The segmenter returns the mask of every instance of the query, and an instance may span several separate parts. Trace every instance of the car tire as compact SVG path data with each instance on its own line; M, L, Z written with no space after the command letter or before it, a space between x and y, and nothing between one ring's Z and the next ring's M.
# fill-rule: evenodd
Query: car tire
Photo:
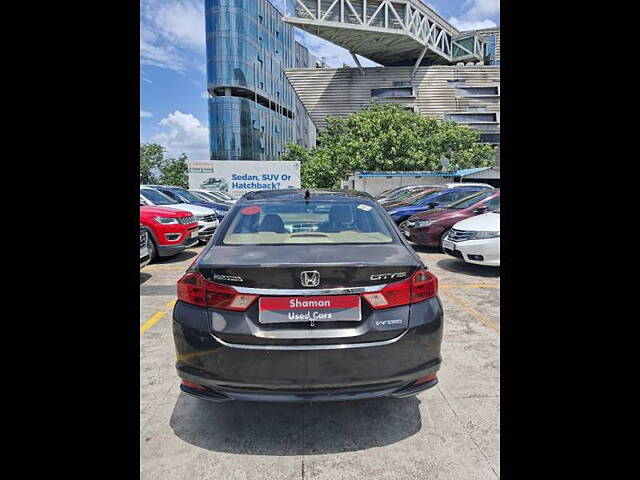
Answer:
M444 253L444 249L443 244L444 239L449 233L451 229L452 228L449 228L445 230L441 236L439 241L439 245L442 252Z
M149 263L151 263L155 261L158 257L158 251L154 241L149 232L148 233L148 239L149 259Z

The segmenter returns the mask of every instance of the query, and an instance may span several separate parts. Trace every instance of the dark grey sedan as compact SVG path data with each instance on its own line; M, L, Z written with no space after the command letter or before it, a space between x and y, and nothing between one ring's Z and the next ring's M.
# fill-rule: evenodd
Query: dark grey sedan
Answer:
M324 190L282 190L247 193L234 205L207 246L178 283L178 299L173 312L173 328L182 392L213 401L243 400L254 401L324 401L359 399L385 396L408 397L437 384L444 316L435 275L431 274L379 204L367 193Z

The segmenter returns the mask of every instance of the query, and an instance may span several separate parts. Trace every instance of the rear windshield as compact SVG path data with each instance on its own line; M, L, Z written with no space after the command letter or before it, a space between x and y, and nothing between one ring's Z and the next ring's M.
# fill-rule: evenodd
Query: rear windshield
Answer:
M236 210L222 241L223 245L271 245L294 244L371 244L392 243L394 238L383 218L374 206L369 203L345 202L298 201L285 204L268 202L261 203L256 202Z

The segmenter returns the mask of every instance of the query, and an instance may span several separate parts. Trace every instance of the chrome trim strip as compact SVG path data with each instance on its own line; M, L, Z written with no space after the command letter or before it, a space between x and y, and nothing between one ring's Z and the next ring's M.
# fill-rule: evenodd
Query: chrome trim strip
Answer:
M312 345L265 345L243 344L230 343L220 339L211 333L211 335L216 341L227 347L234 348L252 350L281 350L288 351L295 350L299 351L308 350L331 350L355 348L375 347L388 345L396 342L402 338L407 332L409 330L405 330L398 336L388 340L375 342L347 344L334 344Z
M285 296L299 296L322 295L334 295L355 294L381 291L386 285L378 285L363 287L340 288L326 289L266 289L242 287L234 285L230 285L239 293L247 294Z

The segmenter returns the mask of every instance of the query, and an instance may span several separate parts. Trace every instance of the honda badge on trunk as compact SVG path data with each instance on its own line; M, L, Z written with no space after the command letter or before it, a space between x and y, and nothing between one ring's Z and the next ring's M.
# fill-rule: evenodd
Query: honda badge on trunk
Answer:
M318 271L303 271L301 274L301 282L302 286L309 287L315 287L319 285L320 281L320 275Z

